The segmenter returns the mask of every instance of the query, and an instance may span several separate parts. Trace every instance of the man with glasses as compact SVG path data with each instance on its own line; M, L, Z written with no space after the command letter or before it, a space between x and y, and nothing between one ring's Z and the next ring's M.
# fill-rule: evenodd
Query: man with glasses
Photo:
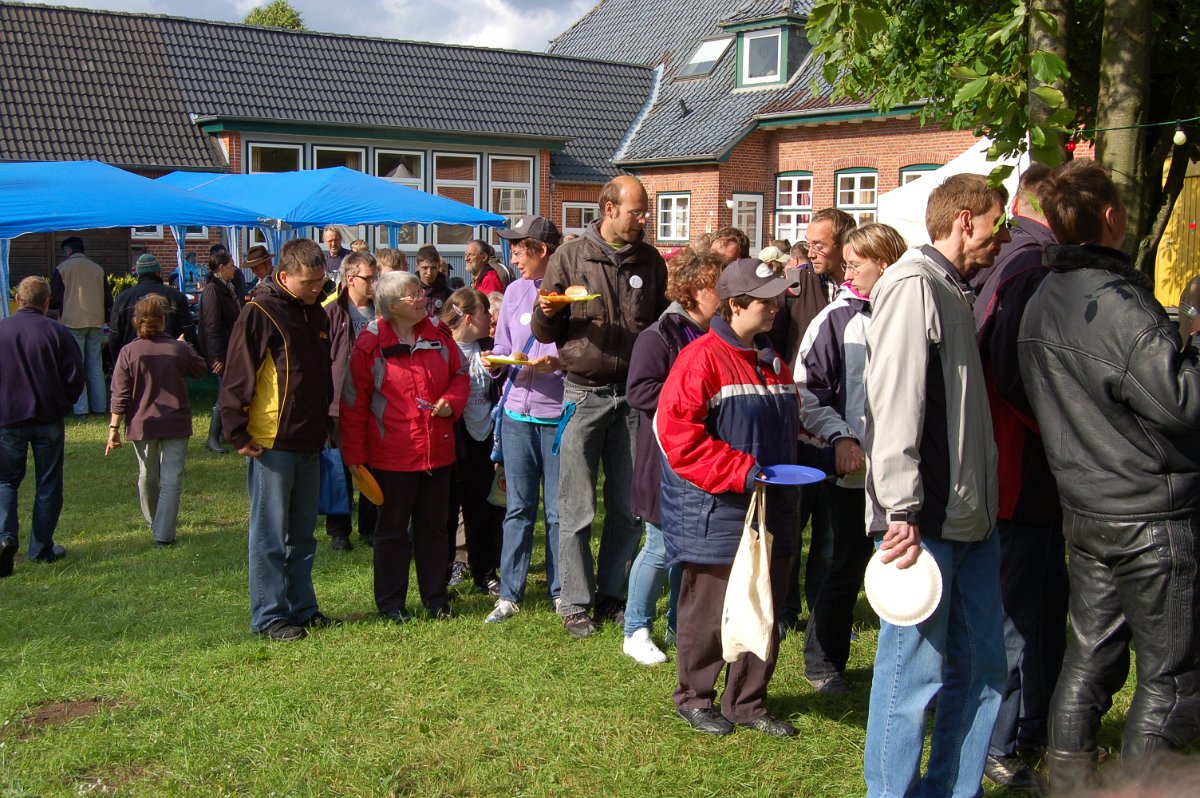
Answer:
M374 256L364 252L350 252L342 261L340 269L340 289L323 303L329 322L333 385L333 398L329 410L332 442L338 444L338 419L342 389L354 343L358 335L376 316L373 298L378 272ZM326 528L334 551L349 551L352 547L350 542L351 526L350 515L326 515ZM359 496L359 536L367 546L371 544L376 518L375 505Z
M838 290L845 280L845 273L842 255L842 247L845 236L858 225L853 217L843 211L833 208L826 208L814 213L806 232L807 250L814 271L821 278L828 302L832 302Z
M629 362L635 338L666 310L666 264L656 249L643 241L649 201L644 187L634 176L621 176L603 186L599 202L601 218L591 223L582 238L563 244L552 256L541 286L546 292L563 294L569 286L582 286L599 297L581 303L554 303L542 297L530 324L537 341L555 344L566 376L563 396L564 418L560 449L559 546L561 589L559 611L568 634L586 638L598 628L587 612L594 607L597 620L623 623L628 576L642 533L631 511L633 458L638 416L628 405L625 394ZM594 570L590 544L601 461L605 471L605 519L600 546L598 568Z

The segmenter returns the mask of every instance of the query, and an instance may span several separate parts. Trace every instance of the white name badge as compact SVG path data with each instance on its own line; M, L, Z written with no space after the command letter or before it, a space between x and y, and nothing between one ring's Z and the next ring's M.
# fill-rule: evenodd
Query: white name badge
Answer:
M639 289L643 286L643 282L642 278L638 275L632 275L629 280L629 285L634 289Z

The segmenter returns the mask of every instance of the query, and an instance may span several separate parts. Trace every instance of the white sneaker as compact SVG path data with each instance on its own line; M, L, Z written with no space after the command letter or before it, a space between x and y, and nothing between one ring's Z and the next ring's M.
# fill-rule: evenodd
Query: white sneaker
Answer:
M651 638L649 628L643 628L624 638L623 652L640 664L650 666L667 662L667 657L656 645Z
M487 617L484 623L493 624L502 623L510 618L520 612L520 605L514 602L501 598L496 601L494 609Z

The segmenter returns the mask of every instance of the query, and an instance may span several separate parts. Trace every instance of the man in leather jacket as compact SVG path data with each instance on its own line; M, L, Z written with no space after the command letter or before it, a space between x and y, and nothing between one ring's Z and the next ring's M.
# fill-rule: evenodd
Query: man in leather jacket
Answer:
M1051 702L1047 759L1053 793L1088 783L1098 757L1097 730L1128 674L1130 642L1137 650L1137 687L1126 717L1122 755L1128 759L1162 749L1184 748L1200 737L1200 640L1197 629L1197 534L1200 529L1200 368L1192 341L1184 342L1153 294L1152 285L1119 248L1126 236L1126 212L1115 187L1102 165L1077 160L1055 170L1042 185L1044 213L1060 245L1046 247L1045 262L1051 269L1028 305L1021 324L1018 347L1021 373L1060 492L1064 533L1071 551L1070 634L1065 661Z

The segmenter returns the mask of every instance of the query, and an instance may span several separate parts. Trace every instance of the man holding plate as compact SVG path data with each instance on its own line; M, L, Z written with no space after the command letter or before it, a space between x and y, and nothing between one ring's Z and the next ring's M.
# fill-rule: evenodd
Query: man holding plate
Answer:
M903 570L932 556L944 584L936 605L912 616L882 619L871 694L863 768L869 797L919 795L977 796L1005 675L997 536L993 532L997 517L996 452L982 367L975 339L969 278L980 268L990 265L1009 236L1004 220L1005 190L989 188L983 176L964 174L951 177L929 195L925 223L934 244L911 250L883 273L872 291L873 321L867 335L868 362L865 373L868 528L881 551L879 559ZM927 705L937 698L928 771L920 773Z

